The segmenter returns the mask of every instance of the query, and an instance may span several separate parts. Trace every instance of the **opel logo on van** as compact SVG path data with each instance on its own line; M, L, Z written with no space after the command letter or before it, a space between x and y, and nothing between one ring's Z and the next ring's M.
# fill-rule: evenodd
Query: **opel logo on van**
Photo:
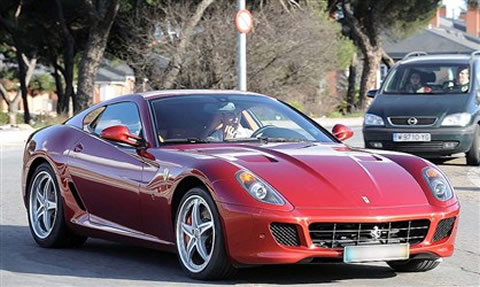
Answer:
M418 122L417 118L413 117L410 117L407 121L409 125L416 125Z

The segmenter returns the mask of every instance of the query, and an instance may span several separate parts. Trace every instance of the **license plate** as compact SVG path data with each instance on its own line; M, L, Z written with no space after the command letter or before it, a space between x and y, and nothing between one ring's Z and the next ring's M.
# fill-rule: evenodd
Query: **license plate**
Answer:
M393 141L396 142L430 142L431 140L431 134L429 133L394 133L393 136Z
M344 255L343 259L345 263L356 263L365 262L380 261L403 260L409 258L409 244L397 244L393 245L381 245L359 246L348 246L344 248Z

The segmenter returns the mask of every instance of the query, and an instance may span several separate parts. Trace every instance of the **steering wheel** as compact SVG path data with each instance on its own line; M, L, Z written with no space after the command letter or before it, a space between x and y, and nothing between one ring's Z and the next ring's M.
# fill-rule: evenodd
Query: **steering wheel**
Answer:
M442 85L442 89L445 90L451 90L456 86L456 82L453 80L446 80L448 81L444 81Z
M249 137L255 138L260 135L264 133L265 131L269 129L276 128L276 126L272 125L266 125L253 132L252 135Z

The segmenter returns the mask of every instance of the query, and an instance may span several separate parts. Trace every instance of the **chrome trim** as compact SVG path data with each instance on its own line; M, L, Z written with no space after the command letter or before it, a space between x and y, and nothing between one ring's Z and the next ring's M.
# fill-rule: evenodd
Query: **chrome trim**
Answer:
M409 128L424 127L429 127L433 126L437 123L438 119L438 117L435 117L435 121L432 124L428 125L417 125L419 124L413 125L397 125L392 123L391 118L393 117L387 117L388 124L394 127L405 127ZM417 119L417 120L421 118L432 118L434 117L420 116L397 116L400 117L404 117L408 119L409 118L413 117Z

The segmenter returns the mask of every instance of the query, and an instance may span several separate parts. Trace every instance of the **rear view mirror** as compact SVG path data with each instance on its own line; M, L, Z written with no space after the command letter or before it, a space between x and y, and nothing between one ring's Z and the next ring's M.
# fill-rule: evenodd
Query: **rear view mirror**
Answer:
M367 93L367 97L372 98L374 98L376 95L378 91L379 90L369 90Z
M100 137L105 139L122 143L130 145L136 147L140 147L142 144L142 138L130 133L129 129L126 126L122 125L115 125L117 126L112 126L104 129L100 134Z
M350 128L341 124L337 124L333 127L332 132L332 133L338 140L343 141L352 137L354 134L353 130Z

